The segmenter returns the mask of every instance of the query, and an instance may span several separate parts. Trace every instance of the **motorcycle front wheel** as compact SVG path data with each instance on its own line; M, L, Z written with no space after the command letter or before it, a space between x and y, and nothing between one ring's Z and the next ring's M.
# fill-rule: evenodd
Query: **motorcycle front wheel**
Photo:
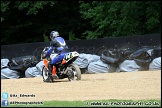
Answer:
M46 67L44 65L42 69L42 75L44 83L45 81L48 77L48 71ZM53 80L53 79L52 78L52 80Z

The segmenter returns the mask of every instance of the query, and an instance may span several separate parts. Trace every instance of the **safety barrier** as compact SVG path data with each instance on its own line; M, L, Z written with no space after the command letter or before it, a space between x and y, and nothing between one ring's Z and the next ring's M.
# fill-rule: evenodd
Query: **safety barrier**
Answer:
M87 40L76 40L70 41L68 40L66 41L71 51L78 51L79 53L92 54L101 55L101 53L105 50L114 48L123 49L128 49L133 50L143 46L155 46L153 47L161 46L161 34L149 34L145 35L131 36L124 37L110 38L106 38ZM14 57L25 56L29 55L33 55L40 56L40 54L43 48L49 46L49 42L35 42L33 43L16 44L8 45L1 45L1 60L2 58L6 58L10 59Z

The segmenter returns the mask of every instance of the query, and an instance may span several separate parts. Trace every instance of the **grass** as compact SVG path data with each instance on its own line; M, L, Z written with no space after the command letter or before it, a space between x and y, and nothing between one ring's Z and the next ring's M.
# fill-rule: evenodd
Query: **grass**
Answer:
M41 103L43 104L36 104L38 105L34 104L36 105L32 104L34 105L29 104L25 105L21 104L11 104L9 103L8 107L161 107L161 100L116 100L112 99L110 100L96 100L80 101L45 101Z

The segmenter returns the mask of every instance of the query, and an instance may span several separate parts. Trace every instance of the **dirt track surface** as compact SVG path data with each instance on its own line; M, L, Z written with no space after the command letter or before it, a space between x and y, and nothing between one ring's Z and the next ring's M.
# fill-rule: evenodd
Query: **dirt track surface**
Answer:
M47 83L43 82L42 77L27 78L15 79L5 79L1 80L1 92L7 92L10 94L14 94L18 96L18 97L9 97L8 101L35 101L56 100L66 100L70 101L77 100L90 100L111 99L120 99L124 100L128 99L135 100L156 99L162 100L161 99L161 71L139 71L137 72L129 72L111 73L89 74L82 74L82 80L69 82L68 79L57 80L56 82L52 83ZM19 96L20 94L31 95L35 96L33 97L22 97L18 98Z

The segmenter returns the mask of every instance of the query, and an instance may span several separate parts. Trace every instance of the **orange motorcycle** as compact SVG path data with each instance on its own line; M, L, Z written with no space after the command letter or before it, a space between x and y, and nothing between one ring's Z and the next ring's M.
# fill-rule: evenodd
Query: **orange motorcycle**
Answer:
M61 79L68 78L69 81L76 80L81 80L81 71L78 65L73 63L79 56L79 53L75 51L71 52L70 52L65 55L61 62L59 62L55 65L56 73L57 76L53 76L52 74L53 78L52 76L52 82L58 79ZM42 71L43 81L45 81L48 77L48 64L50 60L52 60L53 57L57 56L57 54L53 52L50 56L51 57L48 57L45 59L40 58L43 60L44 66L43 65ZM41 57L45 54L46 49L47 50L46 46L42 52Z

